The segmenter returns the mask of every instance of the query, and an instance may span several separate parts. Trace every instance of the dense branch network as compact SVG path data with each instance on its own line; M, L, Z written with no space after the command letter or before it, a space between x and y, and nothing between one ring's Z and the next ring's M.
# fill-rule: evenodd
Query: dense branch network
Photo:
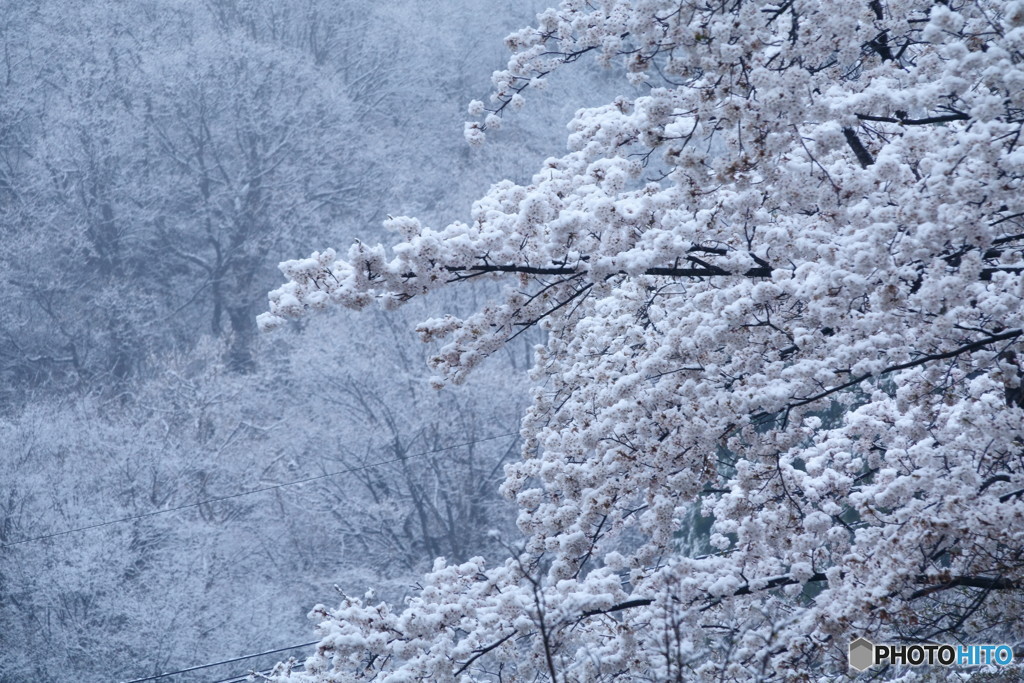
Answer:
M352 598L318 613L323 641L302 671L282 665L281 680L327 681L334 677L499 680L505 675L576 680L761 680L830 678L846 671L845 644L861 634L877 642L952 640L1019 643L1024 566L1024 394L1020 344L1024 328L1024 2L703 3L660 0L564 1L506 40L513 52L508 68L495 74L491 106L473 102L466 137L477 144L549 74L586 53L621 68L642 93L576 112L564 156L549 159L528 184L501 181L473 205L470 221L433 230L408 217L387 222L398 235L394 248L355 243L342 258L330 250L280 266L288 281L272 294L265 329L326 306L400 305L412 298L486 277L504 283L500 296L463 320L450 315L421 322L421 337L441 342L432 363L440 382L457 381L524 328L539 325L547 336L536 350L534 403L522 422L523 460L507 467L502 493L518 505L523 545L504 562L439 563L401 610Z

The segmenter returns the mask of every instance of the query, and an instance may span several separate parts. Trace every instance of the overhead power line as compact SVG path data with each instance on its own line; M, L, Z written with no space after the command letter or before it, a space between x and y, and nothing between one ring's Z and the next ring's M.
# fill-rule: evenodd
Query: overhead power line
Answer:
M233 676L229 678L223 679L213 682L214 683L244 683L249 680L249 676L253 673L264 676L269 675L273 669L267 669L259 672L251 671L244 674Z
M123 683L143 683L177 675L201 670L254 658L266 655L279 653L301 648L308 647L316 644L321 641L317 640L297 645L270 650L258 653L237 657L216 662L186 668L174 671L162 673L142 678L132 679ZM234 680L240 677L236 676L227 680ZM248 677L246 673L242 678Z
M283 488L390 464L414 458L455 449L480 443L517 435L516 431L440 448L406 455L383 461L365 464L292 481L262 487L223 496L206 499L169 508L165 508L135 515L123 517L11 542L0 544L0 548L7 548L118 524L181 511L192 508Z

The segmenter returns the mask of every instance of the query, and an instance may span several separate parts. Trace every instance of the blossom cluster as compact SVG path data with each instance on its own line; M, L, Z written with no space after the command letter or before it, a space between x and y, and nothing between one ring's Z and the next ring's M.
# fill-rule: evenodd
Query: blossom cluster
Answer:
M494 110L475 102L470 113L493 118L550 72L590 52L646 88L643 94L579 112L570 125L567 154L549 159L528 184L498 183L472 207L471 221L433 230L405 217L391 222L402 238L392 249L355 244L343 260L328 252L281 265L290 282L273 293L264 327L324 305L394 304L481 276L506 282L503 297L464 320L451 316L422 323L424 338L447 340L432 363L441 380L457 380L524 327L539 325L548 335L536 353L534 402L523 422L523 458L507 468L502 492L519 505L523 550L494 569L440 566L400 614L385 622L365 615L390 608L355 603L324 615L321 657L333 652L333 664L278 672L282 680L331 681L330 675L386 680L497 680L505 671L570 680L803 679L845 671L845 644L859 634L878 642L959 637L1018 643L1024 559L1024 395L1019 347L1024 330L1024 147L1024 2L935 3L916 0L705 3L673 0L565 0L507 40L515 55L495 79ZM412 613L433 615L426 631Z

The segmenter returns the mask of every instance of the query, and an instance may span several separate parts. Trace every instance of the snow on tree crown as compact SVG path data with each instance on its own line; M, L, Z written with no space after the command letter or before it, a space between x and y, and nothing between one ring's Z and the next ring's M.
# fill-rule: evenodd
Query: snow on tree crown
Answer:
M536 354L534 403L523 423L523 460L508 467L503 493L518 503L524 549L490 570L479 560L452 567L439 562L403 611L348 598L338 610L321 609L323 640L303 672L283 665L277 674L287 680L498 678L499 671L569 680L804 679L846 671L845 646L852 638L1020 643L1024 475L1020 339L1024 329L1024 207L1022 129L1024 118L1024 2L816 1L710 3L660 0L565 1L507 39L514 56L495 77L490 109L474 102L466 137L474 144L550 72L592 51L605 64L623 64L633 94L576 114L564 156L549 159L528 185L500 181L472 207L471 221L434 230L406 217L389 221L402 240L391 249L356 243L341 260L331 250L281 265L289 282L273 293L264 328L324 306L391 305L482 277L506 282L502 298L463 320L450 316L421 324L423 338L446 340L432 363L442 377L457 380L526 326L542 325L548 337Z

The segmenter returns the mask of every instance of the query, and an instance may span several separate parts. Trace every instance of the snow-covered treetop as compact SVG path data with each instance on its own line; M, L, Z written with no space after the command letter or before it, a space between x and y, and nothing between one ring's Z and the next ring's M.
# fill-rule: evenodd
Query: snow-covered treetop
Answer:
M408 217L389 220L400 241L391 248L357 243L340 259L331 249L281 266L288 282L273 293L263 328L326 306L392 305L479 277L505 281L504 296L470 317L427 320L418 328L425 339L447 340L432 362L440 378L459 381L485 356L530 325L548 330L536 355L534 404L523 424L523 460L507 469L503 492L518 503L525 549L496 568L438 565L403 611L350 598L337 610L321 610L323 641L303 672L278 672L287 680L498 678L500 671L542 672L558 680L802 678L844 671L850 639L1018 642L1024 535L1024 417L1019 345L1024 329L1024 148L1024 1L696 2L676 0L566 0L506 40L514 55L495 77L491 104L471 103L466 139L477 144L552 71L589 53L627 73L627 94L604 106L579 111L570 126L567 154L548 160L528 185L499 181L473 206L471 221L433 230Z

